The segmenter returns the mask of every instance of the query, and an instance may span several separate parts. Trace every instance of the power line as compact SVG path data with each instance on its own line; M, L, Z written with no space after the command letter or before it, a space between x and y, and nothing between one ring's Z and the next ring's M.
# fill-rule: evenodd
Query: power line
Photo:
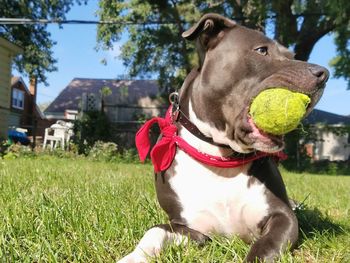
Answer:
M174 24L177 22L173 21L147 21L143 22L131 21L106 21L102 20L98 21L94 20L72 20L50 19L37 19L15 18L0 18L0 24L7 25L15 25L36 24L109 24L132 25L153 24Z
M60 24L58 25L65 24L94 24L99 25L97 24L124 25L148 25L167 24L171 25L173 24L177 24L177 21L155 21L151 20L147 21L128 21L98 20L73 20L51 19L38 19L16 18L0 18L0 24L5 25L24 25L47 24ZM292 16L297 17L325 16L329 15L325 13L302 13L300 14L295 14ZM246 17L234 17L231 19L238 21L242 21L249 19ZM273 19L278 17L278 15L269 15L264 18L269 19ZM185 21L181 21L181 23L186 23Z

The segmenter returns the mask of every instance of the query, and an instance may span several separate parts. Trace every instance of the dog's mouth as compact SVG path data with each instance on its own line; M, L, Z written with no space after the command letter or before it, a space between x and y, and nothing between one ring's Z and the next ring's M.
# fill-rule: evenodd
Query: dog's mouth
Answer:
M259 129L255 124L251 117L248 114L247 119L247 123L249 124L251 131L248 136L253 141L252 146L255 149L260 151L269 152L274 153L272 152L277 152L283 149L284 145L283 135L275 135L267 133Z
M244 121L247 128L249 126L249 131L247 135L251 144L252 149L272 153L280 151L284 148L284 135L280 135L272 134L268 132L261 130L263 129L258 128L250 114L250 105L246 108ZM302 120L310 113L314 106L317 102L319 100L320 94L313 93L315 94L307 94L310 98L311 102L307 105L305 109L305 113L302 118ZM299 124L300 126L301 120Z

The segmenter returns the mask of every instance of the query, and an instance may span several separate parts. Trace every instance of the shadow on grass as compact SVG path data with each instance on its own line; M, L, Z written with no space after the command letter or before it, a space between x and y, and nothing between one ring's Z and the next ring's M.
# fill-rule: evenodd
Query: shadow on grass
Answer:
M348 230L345 226L340 224L334 223L332 219L327 216L323 215L319 210L315 208L311 209L307 207L298 207L295 211L299 224L300 237L299 241L299 245L304 242L304 240L312 238L318 235L327 233L327 235L332 236L344 234Z

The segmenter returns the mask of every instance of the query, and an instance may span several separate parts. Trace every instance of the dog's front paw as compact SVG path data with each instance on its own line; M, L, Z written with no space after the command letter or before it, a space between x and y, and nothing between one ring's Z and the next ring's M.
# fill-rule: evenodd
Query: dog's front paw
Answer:
M147 263L149 262L144 254L142 255L134 251L134 252L131 253L124 257L118 261L116 262L119 263Z

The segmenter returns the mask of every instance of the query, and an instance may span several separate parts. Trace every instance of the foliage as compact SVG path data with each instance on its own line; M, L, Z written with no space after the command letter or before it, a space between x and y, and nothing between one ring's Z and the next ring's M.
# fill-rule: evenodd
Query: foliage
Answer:
M136 149L132 148L130 149L124 149L119 153L118 157L118 161L120 162L132 164L139 164L140 162L140 160L137 152ZM148 159L144 162L146 163L150 163L150 160Z
M24 49L24 53L15 60L18 70L23 73L25 72L30 76L35 76L39 82L44 82L46 85L46 73L57 70L55 65L57 61L53 56L52 48L56 43L51 39L51 35L47 30L47 24L34 24L10 25L0 24L0 35L11 41ZM43 1L23 0L19 1L5 0L0 0L0 17L7 18L45 19L65 19L65 15L70 9L74 3L83 4L88 0L67 0Z
M101 88L100 91L101 97L105 97L111 95L112 93L112 91L110 87L106 86L105 86Z
M313 161L308 155L306 151L306 144L310 143L314 143L323 140L317 136L317 130L322 128L322 130L327 132L331 132L338 136L344 136L345 134L349 134L349 126L336 126L320 124L315 128L314 126L305 124L297 129L289 133L285 137L285 147L284 151L289 155L287 160L283 161L283 165L287 170L301 172L308 172L317 174L338 175L336 174L350 175L350 165L349 161L345 161L333 162L327 160L321 161Z
M101 112L103 113L105 110L105 98L113 93L112 92L112 91L110 87L106 86L105 86L100 89L101 99Z
M85 158L92 161L98 161L120 163L132 163L136 164L140 163L137 153L135 149L119 149L117 144L110 142L97 141L90 147L85 148L85 152L83 154L79 154L79 149L78 145L71 143L69 146L69 150L63 150L60 148L55 148L53 151L49 148L44 149L40 147L37 147L33 150L30 146L26 146L19 144L10 144L6 142L0 145L0 159L8 160L28 158L34 159L39 158L46 158L75 159L83 159ZM147 159L146 163L150 162Z
M88 154L88 157L92 158L93 160L106 161L110 161L116 158L116 157L118 153L118 147L115 143L111 142L108 142L96 141L92 148L90 150Z
M320 123L317 127L320 129L322 129L326 132L330 132L335 134L337 136L341 136L350 135L350 125L339 125L341 126L333 125L328 125Z
M0 139L0 158L4 156L3 155L7 152L6 151L9 146L9 143L7 141L3 140Z
M10 143L6 142L1 145L0 150L0 158L2 158L6 160L13 159L26 158L33 158L45 156L51 157L49 156L60 158L76 158L79 156L73 151L66 151L59 148L52 150L48 148L44 149L38 146L34 149L33 149L29 146L21 145L20 143L14 144L16 143Z
M121 163L139 163L139 160L138 155L135 149L118 149L118 145L112 142L108 142L96 141L92 148L91 148L87 154L87 157L92 160L95 161L116 162Z
M300 125L299 128L287 134L284 139L285 141L285 147L284 152L288 155L288 159L283 162L283 166L292 171L305 171L306 167L310 167L311 163L311 158L307 154L305 147L305 144L312 142L316 142L318 139L314 129L309 125Z
M74 132L75 136L74 138L74 142L78 147L78 153L80 154L84 153L87 154L96 141L107 141L111 138L110 129L110 123L107 117L104 112L96 111L92 111L88 112L85 112L81 118L77 119L74 123Z
M29 157L33 156L33 154L31 148L27 146L25 146L18 144L12 144L7 150L7 151L3 158L6 159L15 159L19 157Z
M334 67L334 72L335 77L344 77L348 82L348 89L350 89L350 48L349 50L350 42L349 43L350 35L350 23L348 18L348 22L343 23L340 28L336 32L336 36L335 41L337 48L337 55L329 64ZM346 10L350 3L346 3L346 7L340 15L344 18L344 16L349 17L349 12L348 14Z
M192 67L198 63L198 58L194 51L194 44L187 42L180 35L199 19L202 14L209 12L215 12L232 18L243 24L269 33L273 33L275 38L282 44L293 48L297 59L306 61L316 43L324 36L329 33L335 33L335 42L337 46L337 57L331 62L337 77L343 76L350 81L350 53L349 49L350 27L350 2L346 0L331 1L327 0L314 0L302 1L298 0L282 1L275 0L221 1L208 0L204 1L164 0L149 0L143 1L139 0L123 1L101 0L100 5L99 16L101 20L120 22L112 25L101 24L98 28L98 39L100 48L112 48L114 42L119 41L122 33L127 31L129 39L122 47L121 57L128 68L131 76L146 76L157 73L162 87L179 86Z
M2 221L0 225L0 256L3 262L116 262L119 258L132 250L148 228L158 224L167 222L167 217L157 203L155 195L153 170L151 166L119 163L93 162L86 158L78 159L65 159L43 156L33 159L0 160L0 217ZM348 191L350 187L350 177L336 177L293 173L282 171L290 197L302 203L303 207L297 211L300 224L300 242L293 253L282 253L281 263L294 262L298 263L307 262L349 262L350 224L349 218L350 202ZM228 238L215 237L211 241L199 246L193 241L179 246L169 245L155 262L241 262L250 247L237 237Z
M333 175L335 176L340 174L345 175L350 175L350 162L348 161L344 161L332 162L327 160L323 160L321 161L313 162L304 168L304 171L306 171L310 173L319 174Z
M4 159L15 159L19 157L27 158L30 157L34 156L34 154L30 146L25 146L18 143L19 144L11 144L7 142L6 142L2 144L1 154Z
M40 157L44 156L48 158L52 157L56 158L65 159L73 159L80 158L80 157L77 153L77 152L70 150L64 150L60 148L57 148L53 150L49 149L50 148L43 149L39 147L36 147L34 151L35 154L34 157L42 158ZM73 144L69 145L72 146L72 145Z

